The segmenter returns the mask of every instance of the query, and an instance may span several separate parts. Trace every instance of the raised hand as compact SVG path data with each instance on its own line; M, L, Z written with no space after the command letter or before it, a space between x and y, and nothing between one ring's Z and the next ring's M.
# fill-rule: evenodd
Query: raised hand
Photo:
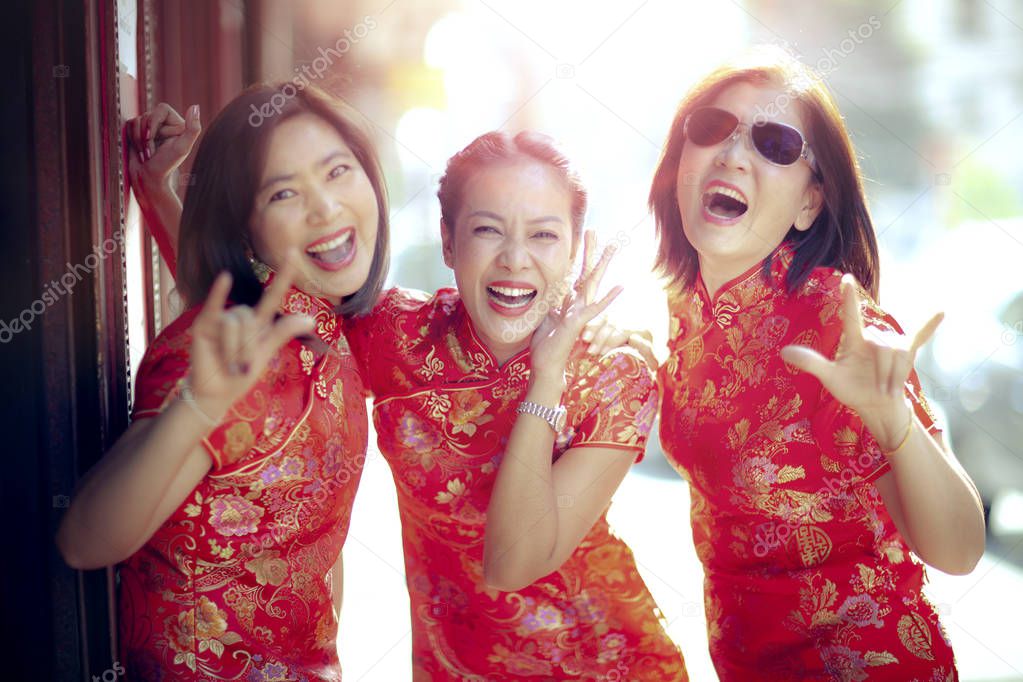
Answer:
M230 406L250 389L279 349L294 337L307 333L313 328L313 319L303 315L284 315L277 318L276 314L295 276L295 268L289 262L277 275L255 308L242 305L224 309L231 286L231 276L222 272L215 281L203 306L194 323L189 383L196 406L213 422L219 421Z
M817 377L835 398L857 412L884 448L897 443L901 429L905 428L907 407L904 395L904 386L913 368L917 351L931 338L943 318L943 313L936 314L909 340L905 337L890 335L883 338L865 329L860 310L860 300L854 278L846 273L841 282L843 333L834 360L830 360L810 348L799 346L787 346L781 350L782 358L790 364Z
M559 375L563 372L573 346L587 324L606 309L623 289L619 286L614 287L602 299L594 300L604 273L616 249L614 243L604 249L599 260L594 265L595 237L593 231L587 230L584 236L584 266L572 289L566 292L561 298L560 305L553 306L534 334L531 343L531 356L534 374L548 372Z
M150 187L160 182L165 182L187 157L201 131L201 125L198 105L192 105L187 112L187 120L183 118L168 104L160 103L153 110L128 121L125 125L127 139L134 153L129 155L129 170L133 187L140 183L144 187Z

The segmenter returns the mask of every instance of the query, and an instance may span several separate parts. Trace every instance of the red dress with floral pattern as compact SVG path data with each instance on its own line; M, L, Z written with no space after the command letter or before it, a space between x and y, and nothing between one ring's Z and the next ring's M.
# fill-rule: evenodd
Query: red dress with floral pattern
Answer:
M329 572L339 555L348 527L353 499L365 459L368 428L363 384L330 304L292 288L282 306L282 312L314 315L319 344L292 340L278 352L256 384L201 443L213 461L212 468L195 489L140 550L120 565L120 628L122 659L130 680L341 680L337 651L337 623L332 606ZM190 366L191 327L198 312L198 307L183 314L157 338L148 350L138 373L134 419L156 416L176 397Z
M793 295L786 294L783 281L793 257L785 244L774 253L768 274L761 264L723 286L712 302L701 279L689 290L670 298L670 358L662 368L661 439L671 461L690 482L692 530L696 549L705 569L705 595L710 652L721 680L883 680L944 682L957 679L953 654L933 608L921 593L925 571L899 534L872 482L890 470L886 458L854 412L837 401L814 376L789 367L780 357L779 349L790 344L805 345L833 358L842 332L840 272L818 267ZM862 293L865 325L885 333L902 333L897 324ZM914 373L905 388L919 419L932 434L939 435Z
M381 451L393 470L402 521L407 581L411 599L414 679L419 681L570 680L686 680L680 652L665 634L659 610L638 573L630 549L611 532L603 514L562 568L513 593L487 588L481 575L486 512L500 461L531 371L528 348L500 366L477 336L456 290L442 289L433 297L396 289L389 291L371 315L346 322L346 332L375 400L374 417ZM555 440L554 459L571 447L592 446L623 449L641 455L656 409L656 391L650 371L633 353L621 350L594 362L575 353L567 369L567 425Z

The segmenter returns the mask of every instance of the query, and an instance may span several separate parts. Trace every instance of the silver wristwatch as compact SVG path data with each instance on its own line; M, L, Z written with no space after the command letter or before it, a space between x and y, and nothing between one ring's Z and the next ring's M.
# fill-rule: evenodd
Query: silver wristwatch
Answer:
M517 413L522 414L529 414L545 420L555 433L559 433L564 427L567 415L567 411L565 407L561 406L553 407L546 407L530 401L521 401L517 408Z

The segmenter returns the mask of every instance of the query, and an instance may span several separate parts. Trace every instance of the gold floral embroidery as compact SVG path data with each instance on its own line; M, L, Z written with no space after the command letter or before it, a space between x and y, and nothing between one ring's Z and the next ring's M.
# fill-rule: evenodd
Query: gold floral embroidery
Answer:
M464 433L468 436L474 435L478 427L493 420L493 416L485 413L492 403L483 399L481 395L475 390L456 392L453 397L453 404L449 416L452 427L452 434Z
M225 434L226 442L224 448L224 453L229 461L236 461L251 449L255 442L255 438L252 429L248 422L244 421L239 421L232 425Z
M263 585L270 584L275 586L280 585L288 578L289 570L288 564L285 560L281 559L279 551L265 551L244 564L246 568L254 573L258 584Z
M444 369L444 365L443 361L436 357L436 348L431 348L424 361L422 366L418 369L416 373L421 375L425 381L429 381L433 378L441 373Z
M435 497L436 502L440 504L447 504L451 503L453 499L464 494L466 489L465 485L460 478L456 478L448 481L446 486L447 490L438 492Z
M926 660L935 660L931 650L932 644L930 629L922 616L918 613L913 612L900 617L897 629L900 640L907 650L919 658Z
M334 384L329 396L329 401L339 413L341 419L345 419L345 399L344 388L341 380L339 378Z

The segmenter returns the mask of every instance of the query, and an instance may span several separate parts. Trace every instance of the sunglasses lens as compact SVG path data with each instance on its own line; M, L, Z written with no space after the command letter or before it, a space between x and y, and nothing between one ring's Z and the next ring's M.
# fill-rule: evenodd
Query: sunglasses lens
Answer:
M738 123L738 119L728 112L720 109L707 107L695 110L689 116L686 129L688 139L698 146L711 146L721 142L731 135Z
M796 162L801 156L803 145L803 140L799 132L787 126L769 122L753 126L751 132L754 145L758 151L768 160L778 165L790 165Z

